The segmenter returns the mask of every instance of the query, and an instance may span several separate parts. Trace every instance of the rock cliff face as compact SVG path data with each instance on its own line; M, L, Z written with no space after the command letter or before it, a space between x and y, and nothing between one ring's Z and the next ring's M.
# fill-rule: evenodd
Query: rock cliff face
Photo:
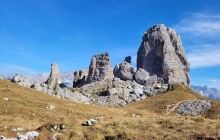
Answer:
M83 83L84 85L87 79L89 70L87 68L86 70L82 70L76 71L74 73L74 78L73 85L74 89L75 87L79 87L83 86Z
M186 57L185 52L183 48L181 39L179 35L172 29L170 28L166 28L163 24L159 24L152 27L146 32L145 32L143 37L142 40L143 40L137 54L137 69L142 68L147 71L150 75L151 76L155 74L159 77L163 78L167 83L176 82L183 82L188 85L189 85L190 81L189 74L190 65L187 58Z
M50 75L48 79L45 83L51 85L52 86L56 84L61 84L62 82L61 81L59 69L57 64L56 63L52 63L51 66L51 71Z
M89 71L87 81L86 83L88 84L92 82L105 80L107 79L115 77L113 75L113 70L110 64L110 58L108 53L104 53L102 54L94 55L92 58L89 68Z

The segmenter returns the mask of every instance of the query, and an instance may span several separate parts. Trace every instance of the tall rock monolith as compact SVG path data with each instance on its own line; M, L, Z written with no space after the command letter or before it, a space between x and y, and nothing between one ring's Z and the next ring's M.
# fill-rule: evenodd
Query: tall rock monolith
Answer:
M59 84L58 85L62 83L61 80L59 69L58 65L56 63L52 63L51 66L51 72L49 77L45 83L49 85L54 86L55 84Z
M112 78L114 77L113 74L113 70L110 63L110 57L108 53L104 53L102 54L94 55L92 58L89 68L89 71L87 80L86 84L97 81L100 81Z
M140 48L138 49L137 58L137 69L142 68L148 72L150 76L154 75L155 74L159 77L163 78L165 82L169 83L174 82L183 82L188 85L189 85L190 81L189 74L190 69L190 65L185 53L180 36L173 29L165 27L166 26L162 24L158 24L152 27L146 32L144 34Z

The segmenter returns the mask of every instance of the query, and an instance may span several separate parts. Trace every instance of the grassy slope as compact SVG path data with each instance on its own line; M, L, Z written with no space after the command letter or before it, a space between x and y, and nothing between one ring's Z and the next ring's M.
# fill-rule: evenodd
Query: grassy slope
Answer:
M195 92L187 86L183 85L184 84L179 84L179 85L175 87L173 91L172 91L155 96L153 96L144 100L140 100L142 101L132 103L126 106L125 108L129 109L138 110L150 110L156 113L162 114L166 115L166 111L165 111L167 106L178 102L181 101L188 100L192 100L196 99L201 100L211 100L214 105L214 106L212 109L205 117L216 119L220 119L220 102L206 97L200 95ZM174 115L175 113L176 112L172 113Z
M12 132L10 131L12 127L21 127L27 129L24 131L35 130L40 127L45 125L64 124L66 125L66 131L61 133L60 139L68 140L69 139L103 139L108 136L120 139L193 139L196 137L211 137L215 138L220 137L219 105L219 102L214 101L216 106L214 107L212 112L208 115L211 119L203 117L202 118L194 117L177 117L174 113L169 115L165 115L165 106L184 99L191 99L187 93L191 91L192 96L197 99L204 99L204 97L200 96L189 89L188 87L178 86L175 91L170 92L148 98L148 99L133 103L123 108L110 108L88 105L77 103L67 100L59 99L31 89L16 85L7 81L0 80L0 135L4 135L10 137L15 137L17 132ZM103 114L104 118L98 122L95 126L90 127L82 126L82 125L87 119L95 117ZM40 133L41 135L38 139L46 140L51 138L51 136L56 131L50 131L43 127ZM48 104L56 105L54 110L45 109ZM140 118L133 117L132 113L140 115ZM3 100L4 96L10 99L7 101Z

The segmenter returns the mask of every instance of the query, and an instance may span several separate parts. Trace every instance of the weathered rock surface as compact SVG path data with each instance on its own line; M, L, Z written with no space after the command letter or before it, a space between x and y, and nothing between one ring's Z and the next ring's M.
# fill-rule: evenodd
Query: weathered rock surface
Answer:
M207 113L210 109L211 109L212 105L210 101L202 100L197 100L193 101L185 102L179 105L177 109L177 113L181 115L191 115L195 116Z
M50 75L48 79L45 83L49 85L53 86L57 84L58 84L58 85L62 83L61 81L59 69L57 64L56 63L52 63L51 66L51 71Z
M86 83L88 84L92 82L105 80L108 79L115 77L113 75L113 70L110 63L110 57L108 53L104 53L102 54L94 55L92 58L89 68L89 71L87 81Z
M28 87L32 86L31 85L26 78L23 77L17 74L12 78L11 82L15 83L22 86Z
M152 85L145 86L143 85L138 84L136 81L132 80L128 80L124 81L119 78L111 78L113 79L108 79L103 81L99 81L88 84L85 85L80 88L82 94L89 98L89 103L101 106L111 107L124 106L129 103L141 100L153 95L159 94L167 90L168 86L169 85L164 84L162 89L162 87L157 88Z
M87 70L82 70L76 71L74 72L74 76L73 87L80 87L84 85L87 79L89 70L85 69Z
M135 79L138 83L142 85L146 84L147 79L150 78L149 73L143 69L141 68L139 68L137 72L135 74Z
M118 66L118 63L114 69L114 76L119 78L123 80L133 80L133 77L136 71L136 69L129 63L125 61L120 64Z
M127 58L126 56L124 61L130 63L131 65L131 56L127 56Z
M186 56L183 48L181 39L179 35L172 29L170 28L166 28L163 24L159 24L152 27L146 32L145 32L143 37L142 40L143 40L137 54L137 69L142 68L148 72L150 76L155 75L164 79L166 83L169 83L173 81L182 82L183 82L188 85L189 85L190 81L189 74L190 65Z

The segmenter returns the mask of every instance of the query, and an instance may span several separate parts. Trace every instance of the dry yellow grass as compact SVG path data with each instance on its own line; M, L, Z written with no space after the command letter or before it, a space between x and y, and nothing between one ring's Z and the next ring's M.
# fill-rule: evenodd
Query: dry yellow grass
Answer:
M10 82L0 80L0 135L11 137L15 137L17 132L12 132L11 127L21 127L26 129L22 133L30 130L34 130L38 129L40 132L40 136L36 139L49 140L52 134L58 132L49 130L50 125L61 124L66 124L66 132L60 132L62 134L57 139L68 140L75 140L86 139L90 140L109 139L132 139L140 140L147 139L185 139L208 138L220 138L220 113L219 102L213 100L215 106L207 116L193 117L189 116L183 117L179 117L174 113L165 116L165 109L167 105L183 100L187 100L192 99L192 96L197 99L205 99L205 98L195 93L185 86L180 85L173 91L148 98L148 99L133 103L123 108L109 108L82 104L67 100L59 99L31 89L16 85ZM87 119L101 115L105 116L98 123L90 127L82 125ZM48 104L51 104L55 106L54 110L45 109ZM141 117L140 118L132 116L133 112ZM3 100L4 97L9 98L9 101Z

